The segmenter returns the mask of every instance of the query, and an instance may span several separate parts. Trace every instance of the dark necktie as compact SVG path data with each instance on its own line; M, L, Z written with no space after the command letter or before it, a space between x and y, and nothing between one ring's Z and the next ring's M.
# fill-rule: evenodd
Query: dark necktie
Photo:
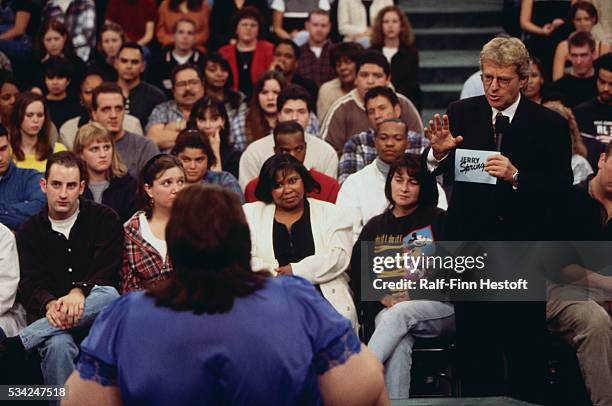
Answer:
M502 140L503 136L507 131L509 127L509 118L500 112L496 113L496 118L494 127L495 131L494 132L496 148L496 151L500 151L501 149Z

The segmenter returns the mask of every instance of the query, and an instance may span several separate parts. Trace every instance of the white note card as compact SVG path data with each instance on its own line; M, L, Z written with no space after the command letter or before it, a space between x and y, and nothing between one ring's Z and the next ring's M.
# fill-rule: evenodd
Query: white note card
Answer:
M499 152L482 150L461 149L457 149L455 155L455 180L457 181L488 184L497 184L497 178L490 175L484 169L487 158L492 155L496 155L500 154Z

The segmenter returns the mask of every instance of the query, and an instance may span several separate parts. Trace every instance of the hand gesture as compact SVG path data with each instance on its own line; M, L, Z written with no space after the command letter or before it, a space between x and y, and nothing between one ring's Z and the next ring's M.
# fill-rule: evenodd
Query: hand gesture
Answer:
M555 27L550 23L546 24L542 27L545 36L548 36L554 31Z
M83 292L78 288L70 290L69 294L58 299L58 303L60 303L60 312L65 315L65 317L67 328L73 327L77 325L81 318L84 310L84 304L85 298Z
M443 115L441 119L440 114L435 114L434 119L429 121L429 128L424 128L425 134L429 141L435 158L441 160L463 140L462 136L455 137L450 133L449 120L447 115Z
M64 329L65 324L66 324L64 315L60 311L60 305L57 300L53 300L48 302L46 306L46 317L48 321L53 327L58 328Z
M517 169L508 158L500 154L488 156L485 166L485 171L490 174L490 175L507 182L512 183L512 178Z

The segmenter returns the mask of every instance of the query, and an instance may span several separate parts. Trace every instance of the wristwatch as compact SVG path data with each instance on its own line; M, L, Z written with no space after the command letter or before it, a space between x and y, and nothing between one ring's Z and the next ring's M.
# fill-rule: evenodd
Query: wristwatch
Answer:
M519 172L517 169L514 174L512 176L512 185L514 189L517 189L518 187L519 176Z

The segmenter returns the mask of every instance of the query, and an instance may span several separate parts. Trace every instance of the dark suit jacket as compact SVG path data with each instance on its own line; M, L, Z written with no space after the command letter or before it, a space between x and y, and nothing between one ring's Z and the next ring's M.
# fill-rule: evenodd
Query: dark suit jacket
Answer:
M458 240L539 240L558 237L558 232L562 227L562 215L572 187L571 148L568 124L560 115L533 102L522 96L509 129L502 139L501 152L519 169L519 186L516 191L509 183L500 180L494 185L460 182L454 182L448 210L448 238ZM451 131L454 136L462 135L464 139L458 148L496 151L492 121L492 110L484 95L451 103L448 108ZM455 150L439 166L435 173L445 173L447 179L452 181L454 176Z

